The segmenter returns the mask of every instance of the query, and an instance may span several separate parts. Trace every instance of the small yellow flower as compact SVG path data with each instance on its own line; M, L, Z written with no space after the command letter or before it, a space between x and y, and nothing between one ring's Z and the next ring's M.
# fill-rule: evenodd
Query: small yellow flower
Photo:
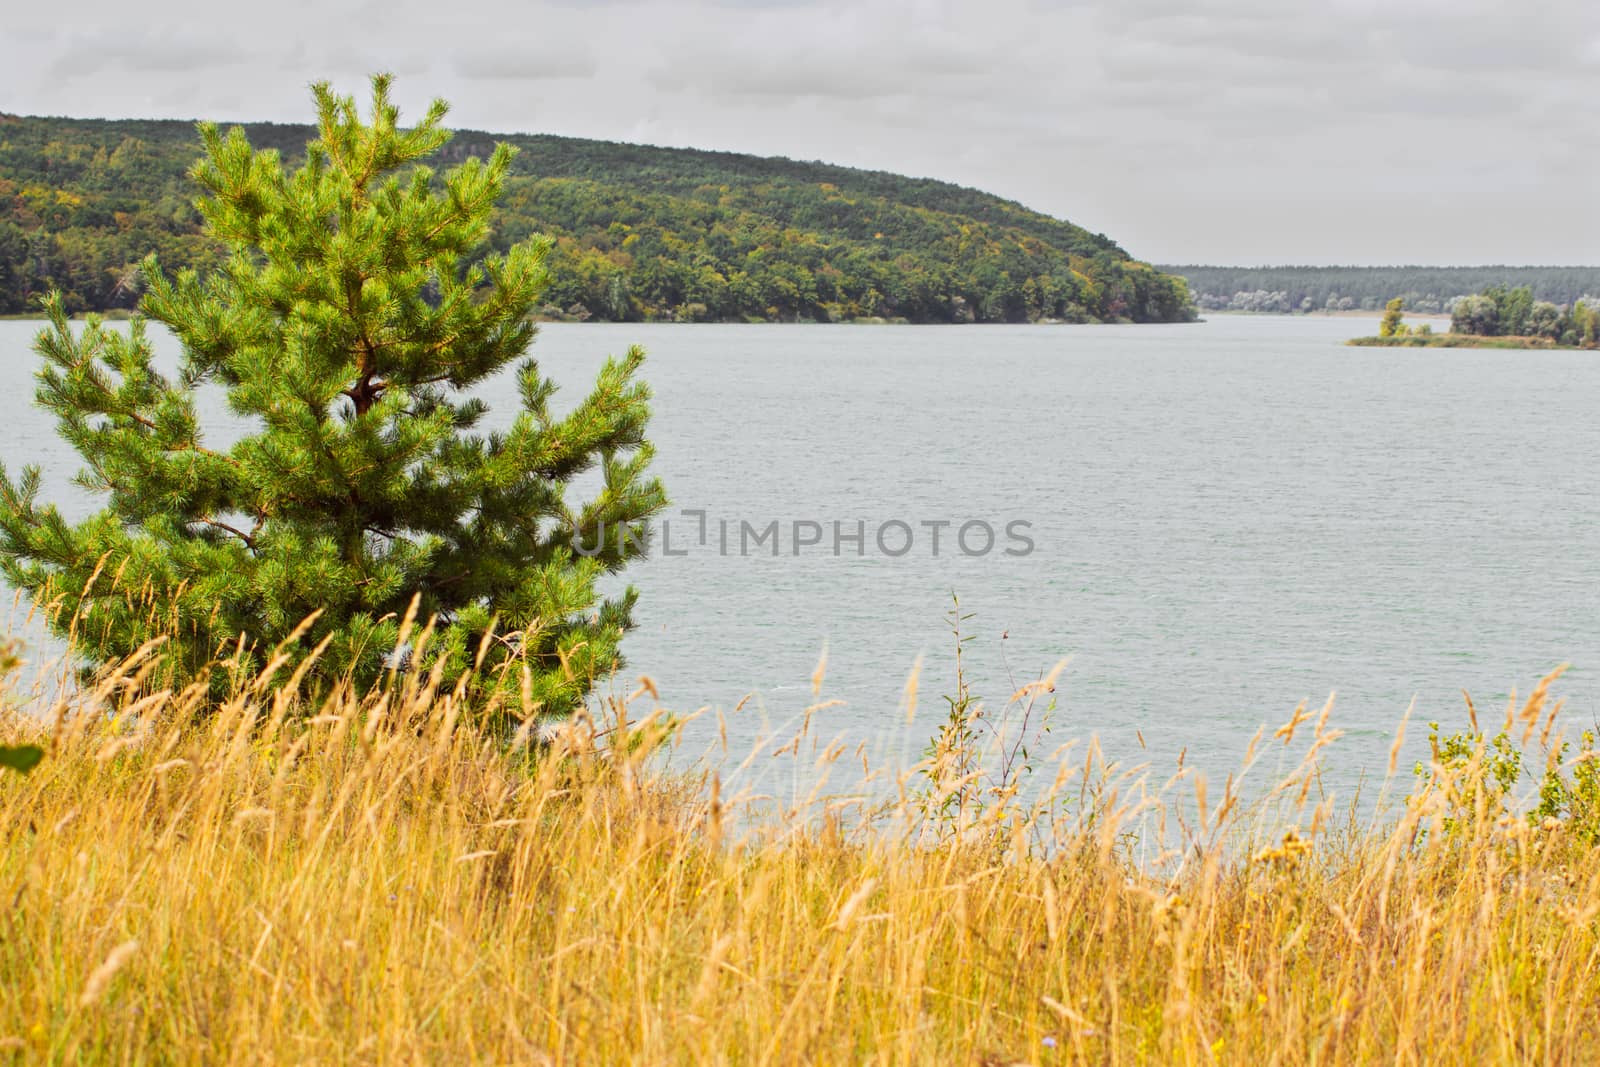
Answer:
M1292 862L1302 855L1309 852L1313 843L1308 839L1300 836L1294 827L1285 832L1281 845L1274 848L1263 849L1254 856L1255 862Z

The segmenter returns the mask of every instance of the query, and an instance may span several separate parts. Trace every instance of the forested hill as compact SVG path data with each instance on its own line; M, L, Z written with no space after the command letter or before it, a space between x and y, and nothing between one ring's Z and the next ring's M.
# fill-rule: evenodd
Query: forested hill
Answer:
M1110 239L991 195L937 181L793 160L546 136L459 131L437 161L445 165L488 154L501 139L522 149L498 213L493 245L504 247L539 232L554 237L554 277L543 312L553 318L698 321L903 319L915 322L1180 321L1193 317L1183 281L1132 259ZM153 250L166 270L212 264L218 253L202 236L186 171L200 152L193 124L175 121L108 121L0 116L0 313L30 311L39 292L59 286L74 310L106 310L136 305L141 282L135 264ZM245 124L251 142L297 162L312 131L303 125Z
M1455 300L1498 286L1531 288L1534 299L1570 307L1583 297L1600 295L1600 267L1528 266L1427 267L1421 266L1375 267L1344 266L1334 267L1294 266L1244 268L1208 266L1166 266L1159 269L1184 276L1201 310L1232 310L1282 313L1360 309L1379 312L1390 299L1402 297L1407 310L1422 312L1447 312Z

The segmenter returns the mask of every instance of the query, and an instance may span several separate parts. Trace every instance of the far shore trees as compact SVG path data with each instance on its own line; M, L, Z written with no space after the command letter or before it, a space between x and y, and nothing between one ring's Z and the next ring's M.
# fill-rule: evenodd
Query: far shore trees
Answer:
M1560 306L1552 302L1535 300L1529 287L1491 286L1479 294L1463 298L1455 304L1452 314L1452 332L1479 337L1527 337L1570 346L1592 346L1600 340L1600 302L1593 297L1584 297L1567 306Z
M1481 294L1464 297L1457 302L1452 312L1451 332L1484 336L1493 336L1499 333L1499 311L1496 302L1490 297Z
M1376 337L1353 338L1348 344L1363 346L1514 348L1595 347L1600 343L1600 301L1593 297L1580 298L1569 307L1534 299L1530 287L1492 286L1480 293L1464 297L1454 302L1450 333L1435 335L1427 323L1411 328L1402 323L1403 296L1389 300Z
M1416 326L1407 326L1403 321L1404 298L1398 297L1389 301L1379 327L1379 338L1393 341L1410 337L1423 338L1430 337L1434 334L1431 324L1423 323Z
M47 303L51 325L38 336L40 399L87 464L79 482L102 497L105 508L76 526L38 499L40 472L31 466L14 478L0 467L0 569L13 585L52 605L51 625L96 663L115 661L163 637L163 668L174 685L208 676L219 659L247 678L280 650L292 664L315 661L313 678L370 686L409 654L414 668L460 673L477 662L479 690L539 716L569 713L620 659L618 642L631 625L632 589L603 599L596 583L643 554L647 520L666 503L645 437L649 391L636 377L644 356L638 348L606 364L589 395L561 417L550 409L554 385L525 354L535 332L529 317L550 284L548 239L534 237L484 257L491 216L514 153L503 145L440 176L421 165L449 140L441 101L412 129L401 129L386 75L373 78L370 120L323 83L314 87L319 132L300 169L287 174L276 151L255 151L242 130L200 125L205 155L191 170L208 239L227 249L216 272L167 274L153 256L143 264L143 312L182 342L182 371L175 381L158 372L143 321L124 334L93 321L75 330L59 296ZM206 382L225 388L230 408L252 431L225 452L207 446L196 419L195 389ZM499 433L475 432L487 409L469 390L516 361L517 416ZM407 617L436 624L427 647L407 648ZM579 505L565 498L573 478L595 470L593 496Z
M1234 310L1301 312L1362 310L1380 312L1390 298L1404 297L1406 311L1422 314L1449 314L1457 300L1495 286L1528 287L1535 299L1569 307L1587 294L1600 293L1600 266L1359 267L1305 266L1252 267L1166 266L1159 268L1188 278L1196 305L1201 311Z

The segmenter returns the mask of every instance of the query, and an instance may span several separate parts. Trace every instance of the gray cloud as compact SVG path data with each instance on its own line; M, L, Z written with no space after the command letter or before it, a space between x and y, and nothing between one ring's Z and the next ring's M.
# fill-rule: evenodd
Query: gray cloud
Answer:
M231 10L200 0L149 0L137 9L109 0L65 0L12 13L0 49L8 110L31 113L304 120L306 83L327 76L354 92L371 69L396 71L401 102L415 114L434 96L449 98L462 125L743 150L898 170L978 185L1112 235L1137 254L1164 261L1594 261L1600 248L1600 218L1586 211L1600 150L1590 89L1600 66L1600 10L1569 0L1527 6L1504 0L1333 0L1311 7L1272 0L986 0L981 6L952 0L676 0L438 5L415 0L370 0L359 9L298 0Z
M177 78L236 64L251 57L251 53L235 42L210 38L194 32L159 33L146 29L117 30L98 29L85 32L71 32L58 36L54 50L55 57L49 68L51 76L63 80L90 78L113 72L156 75Z
M451 61L453 71L461 77L471 80L536 81L573 78L588 78L595 75L599 68L591 53L585 47L545 42L520 45L500 43L478 47L454 56Z

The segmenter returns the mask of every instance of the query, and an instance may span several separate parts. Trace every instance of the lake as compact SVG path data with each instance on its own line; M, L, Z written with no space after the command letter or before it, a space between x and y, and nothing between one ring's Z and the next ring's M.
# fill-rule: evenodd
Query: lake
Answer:
M1051 742L1097 734L1112 756L1166 770L1179 755L1219 776L1235 766L1257 724L1279 725L1302 699L1317 707L1337 689L1332 725L1347 732L1330 757L1324 783L1344 795L1384 774L1396 724L1415 698L1407 760L1426 752L1426 721L1464 724L1463 688L1494 724L1512 687L1523 693L1559 662L1574 665L1555 690L1568 698L1568 724L1589 725L1596 717L1597 595L1600 588L1599 363L1590 353L1352 349L1343 340L1376 330L1374 319L1225 317L1183 326L1009 327L546 325L533 351L573 401L607 354L637 342L649 348L660 472L674 501L653 557L630 572L642 594L627 675L649 674L672 709L745 707L728 720L730 750L743 756L761 735L788 729L815 699L810 682L825 647L826 675L813 729L865 745L877 760L913 760L941 716L955 671L946 615L955 592L968 619L968 681L991 706L1065 657ZM84 497L66 484L77 464L30 401L34 322L0 322L0 408L7 425L5 465L41 464L48 493L82 513ZM908 727L900 693L918 657L923 661L917 717ZM709 716L692 725L685 748L703 747L717 732ZM514 403L509 380L482 391L492 403Z

